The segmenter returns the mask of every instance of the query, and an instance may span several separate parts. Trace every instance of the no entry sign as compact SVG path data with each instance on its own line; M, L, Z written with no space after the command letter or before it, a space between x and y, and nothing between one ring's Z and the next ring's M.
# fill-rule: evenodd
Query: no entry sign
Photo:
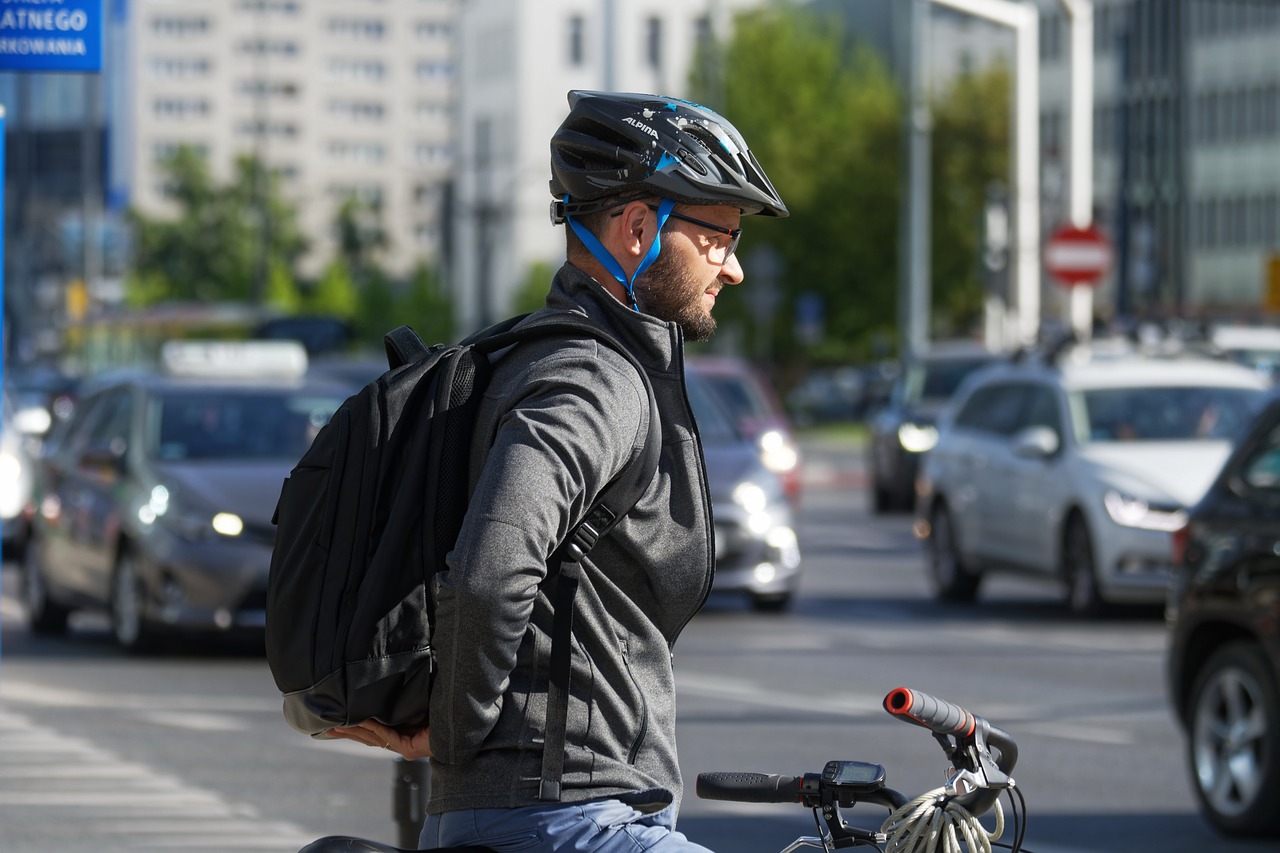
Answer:
M1110 242L1106 236L1094 226L1083 228L1068 225L1059 228L1051 234L1044 247L1043 254L1045 269L1048 274L1067 286L1088 285L1096 284L1109 269L1112 261L1112 252Z

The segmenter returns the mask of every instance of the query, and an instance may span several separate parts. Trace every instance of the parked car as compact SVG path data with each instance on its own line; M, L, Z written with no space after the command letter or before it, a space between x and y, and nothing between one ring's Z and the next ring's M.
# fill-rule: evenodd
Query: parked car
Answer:
M79 394L79 378L62 372L46 364L31 364L10 368L6 365L5 380L12 407L12 426L33 440L32 445L38 448L40 440L58 423L65 420L74 408Z
M697 422L706 465L713 510L716 558L715 592L745 593L756 610L779 611L789 606L799 586L801 561L792 508L779 475L765 466L756 443L741 432L706 378L696 371L687 376L687 393Z
M1167 613L1170 630L1167 676L1171 704L1186 736L1186 754L1193 787L1205 818L1224 834L1280 836L1280 546L1280 402L1272 402L1258 417L1201 501L1189 511L1186 524L1174 536L1175 571Z
M65 632L69 613L80 608L107 609L116 641L130 651L151 647L173 630L220 633L261 630L265 623L265 590L274 534L271 518L284 478L347 394L346 386L304 382L305 353L296 342L187 343L165 345L166 372L122 374L94 381L69 421L47 441L36 479L33 535L23 563L23 589L33 631L46 634Z
M687 372L699 376L731 418L740 432L755 443L765 466L781 478L788 498L794 506L798 506L802 489L802 461L798 443L790 420L772 388L762 375L746 361L737 358L716 356L696 356L687 359Z
M1155 359L1132 356L1078 360L1070 356L1057 364L1034 359L990 367L967 382L940 423L938 443L926 457L920 476L917 533L927 538L930 575L940 599L972 602L987 571L1016 570L1064 584L1070 609L1082 614L1097 613L1109 602L1160 604L1168 592L1170 534L1182 525L1187 509L1202 497L1247 423L1267 398L1267 382L1254 371L1230 363L1205 359Z
M27 509L31 498L33 475L33 461L28 450L26 435L15 426L16 413L7 388L0 399L0 549L5 557L21 557L29 537L29 524Z
M915 484L921 456L934 447L938 434L935 425L938 415L964 379L971 373L998 360L997 355L974 344L940 344L903 368L893 386L888 402L870 419L869 456L871 503L876 512L913 509L915 501Z

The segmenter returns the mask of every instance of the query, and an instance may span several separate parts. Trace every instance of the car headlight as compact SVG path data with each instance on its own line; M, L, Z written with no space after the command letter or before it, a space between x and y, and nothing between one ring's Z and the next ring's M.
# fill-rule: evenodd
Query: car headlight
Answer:
M757 483L750 481L745 481L738 484L732 492L732 500L749 514L754 515L763 512L768 506L768 496L763 488Z
M781 432L777 430L768 430L759 437L762 462L769 470L780 474L789 472L795 469L799 461L799 454L792 442Z
M0 451L0 517L7 518L12 518L17 516L21 509L22 497L20 493L19 484L22 473L22 464L20 459L9 450Z
M924 453L931 449L937 444L939 436L936 427L930 424L918 424L909 421L902 423L898 430L898 437L900 445L910 453Z
M1184 526L1187 521L1187 512L1183 509L1164 509L1152 507L1147 501L1122 494L1113 488L1104 494L1104 505L1110 518L1116 523L1123 526L1163 532L1172 532Z
M227 537L237 537L243 532L244 526L242 518L234 513L220 512L210 516L201 512L177 510L172 506L170 494L166 487L160 485L153 488L146 503L140 507L137 514L140 521L147 527L162 519L165 526L184 539L198 541L213 532Z

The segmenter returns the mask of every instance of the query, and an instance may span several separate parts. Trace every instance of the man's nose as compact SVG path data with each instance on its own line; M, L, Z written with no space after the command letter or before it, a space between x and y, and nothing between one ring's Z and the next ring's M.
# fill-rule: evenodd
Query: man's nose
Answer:
M722 266L718 277L724 285L736 285L741 283L744 278L744 272L736 253L727 258L725 262Z

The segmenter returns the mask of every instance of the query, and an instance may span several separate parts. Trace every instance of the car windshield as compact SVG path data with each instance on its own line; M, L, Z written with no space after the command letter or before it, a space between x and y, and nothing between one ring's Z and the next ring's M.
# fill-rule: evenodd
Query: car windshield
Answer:
M207 388L165 392L154 399L148 411L147 449L150 456L160 461L182 461L252 459L298 460L308 448L315 435L343 401L339 397L300 391L215 390Z
M750 382L738 377L708 372L700 375L702 381L708 385L712 392L730 414L741 419L768 419L771 415L770 405L760 395Z
M918 402L922 400L948 400L967 376L977 369L990 363L991 357L976 356L965 358L931 359L912 365L904 377L903 394L904 400L909 403Z
M1076 428L1082 442L1156 441L1186 441L1237 438L1262 404L1265 394L1260 390L1246 388L1177 386L1172 387L1111 388L1076 391L1072 396L1076 419Z
M742 437L727 414L720 398L712 393L706 382L705 377L686 374L686 386L690 405L695 417L700 438L704 444L724 444L742 441Z

